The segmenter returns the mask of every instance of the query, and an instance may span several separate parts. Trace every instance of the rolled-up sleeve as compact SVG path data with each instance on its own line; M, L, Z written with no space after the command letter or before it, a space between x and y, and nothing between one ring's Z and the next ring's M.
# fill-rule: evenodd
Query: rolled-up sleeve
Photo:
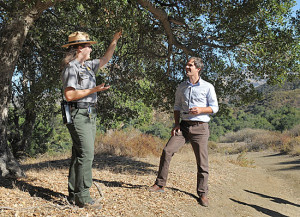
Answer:
M217 98L216 94L215 89L212 85L210 85L209 90L207 97L208 106L212 108L213 113L217 113L219 109Z
M63 73L62 79L64 88L68 87L72 87L76 89L77 85L77 74L75 69L74 66L70 66L66 67Z

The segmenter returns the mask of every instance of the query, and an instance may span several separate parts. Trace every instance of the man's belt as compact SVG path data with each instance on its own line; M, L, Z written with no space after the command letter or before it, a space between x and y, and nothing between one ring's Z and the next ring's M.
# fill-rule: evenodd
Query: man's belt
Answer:
M198 121L194 121L182 120L181 122L190 126L192 126L205 123L207 122Z
M85 109L89 107L95 107L95 103L87 102L72 102L71 101L70 106L73 107L77 109Z

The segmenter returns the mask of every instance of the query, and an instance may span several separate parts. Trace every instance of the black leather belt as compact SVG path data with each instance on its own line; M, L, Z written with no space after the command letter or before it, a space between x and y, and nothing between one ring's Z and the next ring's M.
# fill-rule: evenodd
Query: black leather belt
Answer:
M183 120L180 122L184 123L188 124L186 125L192 126L205 123L207 122L197 121L191 121Z
M71 107L73 107L77 109L85 109L89 107L95 107L95 103L85 102L72 102L70 103Z

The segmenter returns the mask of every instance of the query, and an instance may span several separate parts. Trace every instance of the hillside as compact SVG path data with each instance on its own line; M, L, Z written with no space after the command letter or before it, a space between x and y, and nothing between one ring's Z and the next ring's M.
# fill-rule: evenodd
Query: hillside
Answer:
M262 85L257 87L257 90L262 93L263 99L257 102L254 103L256 104L263 105L271 109L278 108L282 106L287 105L292 106L290 107L300 108L300 80L298 80L291 82L287 82L281 86L279 85L272 86L265 84Z
M259 85L261 86L256 87L256 90L261 93L262 97L263 98L254 102L249 105L251 107L258 105L265 106L265 108L270 109L279 108L286 105L297 108L300 108L300 79L299 79L292 82L287 82L282 85L275 85L271 86L267 84Z
M300 79L295 79L295 80L288 82L283 83L285 84L272 85L264 84L257 86L257 88L256 89L261 92L268 93L278 90L284 90L282 91L291 90L299 89L300 87Z
M264 95L263 100L256 102L258 106L259 105L263 105L267 108L270 109L279 108L283 106L287 106L287 105L291 107L300 108L300 89L298 88L299 89L289 90L279 90L268 93Z
M99 211L81 209L67 204L66 200L67 192L68 156L55 159L38 159L24 162L23 167L29 176L25 179L13 180L0 180L0 216L151 216L207 216L211 217L230 216L248 216L252 217L267 216L297 216L300 212L300 187L298 170L299 166L299 159L267 152L259 153L250 153L246 156L254 162L253 166L249 163L249 167L241 167L235 163L238 156L228 156L217 154L210 154L210 166L209 193L210 205L207 209L197 204L195 187L196 181L196 168L194 156L191 149L187 148L175 155L171 163L168 183L165 194L151 193L146 190L154 182L159 161L159 157L135 158L128 158L119 156L99 155L95 157L93 172L94 182L100 186L104 195L103 202L103 209ZM94 185L91 192L93 196L100 197Z

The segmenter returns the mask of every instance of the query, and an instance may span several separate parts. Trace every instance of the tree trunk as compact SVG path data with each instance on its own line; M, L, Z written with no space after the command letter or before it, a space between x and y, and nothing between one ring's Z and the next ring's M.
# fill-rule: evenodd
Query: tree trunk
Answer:
M32 141L32 136L36 119L36 112L31 109L25 109L25 120L22 126L22 137L19 137L15 139L15 141L16 143L11 146L13 154L17 159L24 158L26 155L26 150L29 148Z
M35 5L29 6L21 0L12 7L11 5L4 5L8 12L7 14L14 14L14 17L10 17L2 21L2 27L0 31L0 61L2 65L0 68L0 119L0 176L5 177L9 176L12 177L20 177L25 176L24 172L21 169L19 164L15 159L7 143L7 130L8 110L11 94L11 85L13 73L15 69L16 63L29 29L33 24L35 19L39 17L44 10L52 6L57 2L62 0L50 0L46 1L37 1Z
M1 32L0 43L2 45L0 49L0 62L4 64L0 69L1 76L0 81L0 101L2 102L0 106L0 112L1 116L0 123L0 168L1 176L15 176L17 177L24 176L24 173L22 172L18 163L14 158L8 146L7 141L7 130L6 130L8 115L8 103L10 102L11 92L11 86L12 76L15 68L16 62L23 44L29 28L32 24L34 20L30 19L27 22L21 18L19 19L13 19L11 23L7 23L4 27Z

